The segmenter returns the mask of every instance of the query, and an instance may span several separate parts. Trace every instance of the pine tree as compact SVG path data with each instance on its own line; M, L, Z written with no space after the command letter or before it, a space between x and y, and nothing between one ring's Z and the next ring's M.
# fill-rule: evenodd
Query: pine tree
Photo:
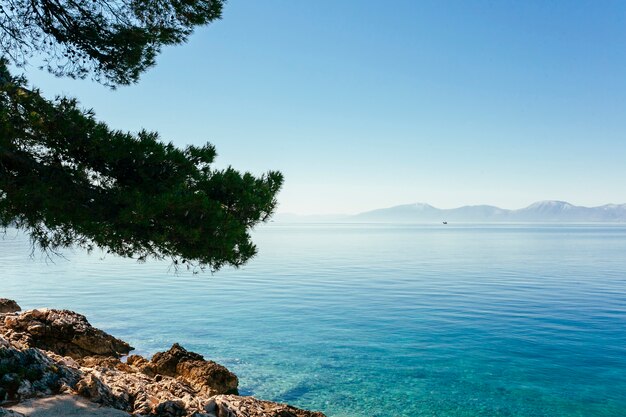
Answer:
M0 51L12 64L23 65L35 54L42 59L45 67L56 75L83 78L90 74L97 80L112 86L136 82L143 71L155 64L155 59L163 46L183 43L197 26L206 25L221 17L224 0L0 0Z
M216 170L211 167L217 152L212 145L179 148L161 141L157 133L145 131L134 134L117 131L96 120L94 113L80 108L75 99L63 97L48 101L37 89L29 89L24 78L11 76L6 64L22 65L33 53L47 53L48 69L59 75L83 77L91 73L95 79L110 86L132 83L150 66L162 45L183 42L195 27L220 17L222 1L159 1L76 1L64 0L28 1L6 0L1 2L0 83L0 226L18 228L28 232L34 244L47 251L72 246L103 249L110 253L140 259L171 259L174 264L216 270L225 265L239 266L252 257L256 250L250 236L250 228L270 217L277 204L276 196L282 184L282 174L272 171L258 177L232 169Z

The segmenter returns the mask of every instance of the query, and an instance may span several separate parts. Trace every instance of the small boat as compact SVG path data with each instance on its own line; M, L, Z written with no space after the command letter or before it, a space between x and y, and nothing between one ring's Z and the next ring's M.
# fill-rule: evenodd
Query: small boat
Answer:
M446 225L449 223L447 221L443 221L443 224Z

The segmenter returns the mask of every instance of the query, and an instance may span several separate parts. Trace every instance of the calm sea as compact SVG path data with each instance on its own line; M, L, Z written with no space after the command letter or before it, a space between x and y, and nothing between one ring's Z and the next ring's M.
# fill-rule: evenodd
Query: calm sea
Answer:
M14 298L25 308L44 306L71 309L86 314L92 323L133 344L139 353L150 355L177 342L227 366L239 376L241 393L322 411L331 416L393 417L397 416L626 417L626 225L322 225L294 225L271 223L254 232L260 254L244 268L211 274L172 273L168 264L135 262L111 257L65 252L66 259L31 258L27 240L10 232L0 242L0 297Z

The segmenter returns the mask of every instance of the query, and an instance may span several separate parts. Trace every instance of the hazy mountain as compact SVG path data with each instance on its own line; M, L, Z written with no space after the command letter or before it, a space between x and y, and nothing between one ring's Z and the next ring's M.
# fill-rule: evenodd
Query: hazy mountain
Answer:
M369 211L350 216L311 216L277 215L277 221L286 222L417 222L519 222L626 222L626 204L609 204L597 207L590 207L576 206L563 201L540 201L521 209L509 210L487 205L465 206L452 209L440 209L424 203L402 205Z
M467 206L451 209L439 209L426 204L403 205L361 213L351 218L363 221L391 221L414 222L445 221L468 222L626 222L626 204L618 205L613 204L596 207L589 207L575 206L569 203L561 201L541 201L524 208L516 210L509 210L487 205Z
M390 221L390 219L396 219L394 221L415 221L415 219L420 219L420 221L426 221L441 220L441 210L427 204L421 203L416 204L412 204L396 206L388 208L379 209L358 214L350 217L352 220L361 221Z

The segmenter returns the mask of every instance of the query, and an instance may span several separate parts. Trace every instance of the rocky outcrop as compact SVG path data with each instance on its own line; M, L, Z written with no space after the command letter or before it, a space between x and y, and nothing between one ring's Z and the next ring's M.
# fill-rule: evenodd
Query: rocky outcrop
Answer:
M321 413L302 410L286 405L236 395L239 380L227 368L175 344L167 351L155 354L150 360L138 355L130 355L125 363L120 360L120 355L127 353L132 349L128 344L90 325L84 316L67 310L38 309L19 313L12 311L0 315L0 414L12 415L1 405L58 394L69 394L82 397L106 407L123 410L136 416L173 417L325 417Z
M92 327L84 316L67 310L37 309L14 315L6 315L3 326L6 333L6 338L25 348L34 347L54 352L60 355L76 358L98 355L117 357L127 354L133 349L129 344L110 335L99 329Z
M22 311L19 305L13 300L8 299L4 298L0 298L0 314L5 313L10 313Z
M76 393L103 405L125 410L142 415L166 415L163 410L179 407L171 404L177 403L185 410L184 416L201 411L211 395L201 390L197 390L182 378L150 373L144 373L145 369L135 367L117 360L98 358L86 358L79 361L84 376L75 387ZM150 362L143 358L139 363Z
M284 404L258 400L252 397L246 397L231 395L219 395L212 398L210 402L205 406L205 410L211 415L218 417L244 416L249 417L325 417L324 413L303 410Z
M207 361L200 355L186 350L178 344L174 344L168 351L155 354L151 360L148 367L154 374L159 374L180 379L186 382L199 393L207 395L228 394L237 394L238 380L236 376L223 366L211 361Z

